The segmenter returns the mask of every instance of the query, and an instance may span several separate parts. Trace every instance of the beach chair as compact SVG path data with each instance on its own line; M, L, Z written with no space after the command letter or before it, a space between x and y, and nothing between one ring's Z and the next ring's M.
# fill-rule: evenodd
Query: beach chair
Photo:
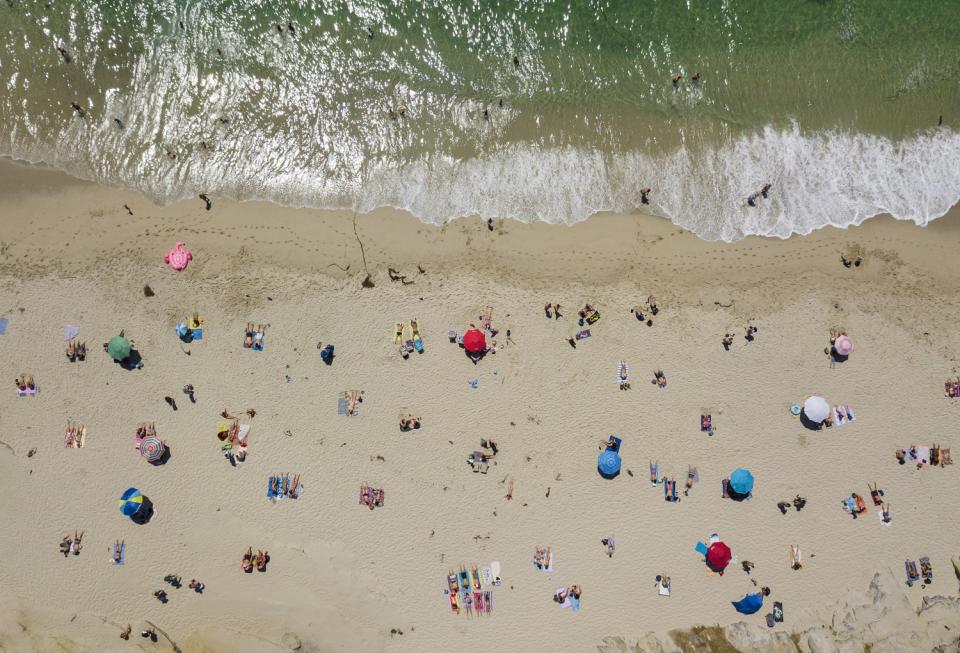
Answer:
M919 559L920 567L920 573L924 580L924 582L928 584L932 582L933 576L932 566L929 557L924 556Z
M916 562L911 560L905 560L905 570L907 578L907 585L910 587L921 578L917 568Z

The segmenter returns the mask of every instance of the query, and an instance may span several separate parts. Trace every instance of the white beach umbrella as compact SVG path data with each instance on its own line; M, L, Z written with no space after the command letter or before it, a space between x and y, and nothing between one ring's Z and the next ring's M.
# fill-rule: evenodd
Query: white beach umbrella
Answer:
M830 415L830 406L824 398L817 396L811 396L804 402L803 412L806 417L813 422L818 423L823 422Z

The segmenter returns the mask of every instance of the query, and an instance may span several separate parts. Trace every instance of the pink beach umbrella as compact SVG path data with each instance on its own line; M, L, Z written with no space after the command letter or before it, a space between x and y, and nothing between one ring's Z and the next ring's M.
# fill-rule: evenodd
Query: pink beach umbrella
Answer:
M164 257L164 261L170 265L175 271L181 271L187 267L189 261L192 260L192 253L184 247L183 243L178 240L175 245Z
M835 340L834 347L839 355L848 356L853 350L853 341L846 335L841 335Z

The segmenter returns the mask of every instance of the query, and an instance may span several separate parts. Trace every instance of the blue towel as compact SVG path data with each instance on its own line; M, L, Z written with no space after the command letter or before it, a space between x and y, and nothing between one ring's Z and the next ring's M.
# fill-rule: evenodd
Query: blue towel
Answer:
M201 329L193 329L192 331L193 339L194 341L198 341L203 339L203 330Z
M273 482L276 477L271 476L268 478L267 495L268 498L283 498L283 495L279 492L274 492L272 489Z
M8 319L6 318L0 318L0 335L4 335L6 331L8 324Z
M695 550L702 555L706 556L708 549L707 545L703 543L698 541L696 545Z
M571 607L574 612L579 611L580 607L580 600L577 598L570 595L569 598Z

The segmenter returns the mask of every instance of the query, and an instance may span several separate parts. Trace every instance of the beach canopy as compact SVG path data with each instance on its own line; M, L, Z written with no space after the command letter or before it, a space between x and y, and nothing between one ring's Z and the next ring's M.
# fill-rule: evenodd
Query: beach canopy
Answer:
M143 496L139 490L135 488L129 488L120 496L119 506L120 512L124 515L129 517L135 514L140 508L144 500Z
M113 336L108 343L107 351L115 361L122 361L129 357L131 352L131 347L129 341L125 338L121 336Z
M484 333L477 329L470 329L463 335L463 344L466 351L470 353L480 353L486 350L486 343Z
M853 350L853 341L846 335L841 335L834 341L834 348L839 355L846 356L850 354Z
M750 471L742 468L737 468L731 475L729 479L729 488L736 494L745 496L750 494L754 485L754 477Z
M706 556L706 564L714 571L720 573L726 568L732 558L732 554L730 549L726 544L721 541L715 541L709 547Z
M598 469L603 477L611 478L617 475L620 470L622 461L620 456L614 451L607 449L600 454L598 458Z
M760 593L755 593L753 594L748 594L738 601L732 602L732 604L738 612L749 615L757 612L763 606L763 595Z
M824 398L817 396L811 396L804 402L803 413L809 420L818 424L826 420L830 413L830 406Z
M141 454L147 461L152 463L161 459L165 453L166 449L160 439L154 436L144 438L140 443L139 448Z

